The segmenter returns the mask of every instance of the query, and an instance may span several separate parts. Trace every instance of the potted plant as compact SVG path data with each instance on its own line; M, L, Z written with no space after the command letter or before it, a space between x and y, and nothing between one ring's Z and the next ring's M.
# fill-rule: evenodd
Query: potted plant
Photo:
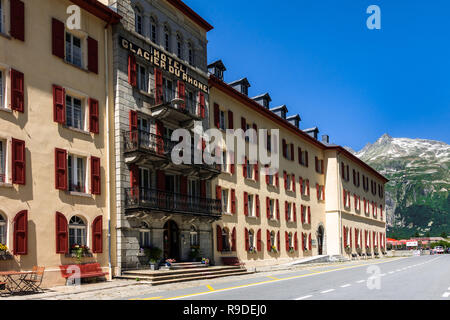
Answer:
M152 270L158 270L159 268L159 261L161 257L162 251L160 248L156 247L152 247L148 248L145 248L144 250L145 254L149 260L149 263Z
M249 249L249 253L254 254L258 253L257 252L256 248L253 246L252 245Z
M294 247L289 247L289 253L294 253L295 251Z
M277 253L277 248L273 245L271 248L271 252L273 253Z
M209 264L209 259L207 258L202 258L202 259L201 263L206 265L207 267Z
M6 260L11 257L11 256L8 251L8 249L6 245L0 243L0 260Z
M198 260L200 257L200 252L199 247L197 247L193 246L192 248L191 246L191 251L189 253L189 258L194 262L198 261Z

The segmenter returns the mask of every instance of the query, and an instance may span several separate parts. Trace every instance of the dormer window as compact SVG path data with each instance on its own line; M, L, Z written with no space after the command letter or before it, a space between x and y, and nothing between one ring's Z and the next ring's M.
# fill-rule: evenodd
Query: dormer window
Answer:
M140 34L142 35L143 33L143 19L142 14L140 9L136 7L135 10L135 31Z

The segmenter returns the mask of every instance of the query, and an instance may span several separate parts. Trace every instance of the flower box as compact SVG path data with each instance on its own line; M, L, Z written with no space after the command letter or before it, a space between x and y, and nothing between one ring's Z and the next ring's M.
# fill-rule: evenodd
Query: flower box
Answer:
M13 256L7 251L0 251L0 260L12 260L13 258Z

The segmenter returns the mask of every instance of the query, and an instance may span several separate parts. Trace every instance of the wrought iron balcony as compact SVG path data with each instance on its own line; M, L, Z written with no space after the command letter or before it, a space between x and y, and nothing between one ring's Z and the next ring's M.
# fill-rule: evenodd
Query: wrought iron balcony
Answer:
M191 118L200 118L200 110L195 99L190 99L188 96L183 99L179 98L175 90L163 87L158 93L158 90L154 89L151 91L154 96L154 104L151 108L153 112L166 108L176 112L172 116L181 121L187 120ZM162 115L167 115L167 113L162 113Z
M222 205L220 200L198 197L153 189L135 188L125 188L125 207L127 211L132 212L143 210L148 210L160 212L170 212L183 214L187 214L220 218L222 211Z

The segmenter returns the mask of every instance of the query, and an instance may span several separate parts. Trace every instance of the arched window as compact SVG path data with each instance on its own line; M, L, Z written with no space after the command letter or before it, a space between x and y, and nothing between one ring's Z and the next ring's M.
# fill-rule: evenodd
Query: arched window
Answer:
M145 222L143 222L140 227L139 232L139 240L140 248L149 248L150 246L150 229L147 223Z
M255 235L253 230L249 230L249 235L248 239L249 243L249 247L250 251L257 249L255 247L255 238L254 234Z
M143 17L141 11L137 6L134 11L135 11L135 31L140 34L142 35L143 33Z
M275 233L273 230L270 235L271 247L273 247L271 248L276 247L275 240Z
M69 224L69 244L70 248L74 245L86 245L87 243L87 236L86 238L87 232L87 228L85 222L81 218L77 216L74 216L70 219Z
M170 31L168 27L166 25L164 28L164 47L166 51L170 52Z
M150 38L152 42L157 43L157 26L156 19L153 17L151 17L150 20Z
M178 33L176 37L177 43L177 55L181 60L183 57L183 42L181 37Z
M0 244L6 245L7 240L7 236L6 231L7 233L7 221L1 213L0 216Z
M190 231L190 246L193 247L199 246L199 237L197 229L196 230L195 226L191 226Z
M194 65L194 51L192 43L189 42L188 45L188 61L190 65Z
M293 236L292 233L289 233L288 236L288 240L289 248L294 248L293 240Z

